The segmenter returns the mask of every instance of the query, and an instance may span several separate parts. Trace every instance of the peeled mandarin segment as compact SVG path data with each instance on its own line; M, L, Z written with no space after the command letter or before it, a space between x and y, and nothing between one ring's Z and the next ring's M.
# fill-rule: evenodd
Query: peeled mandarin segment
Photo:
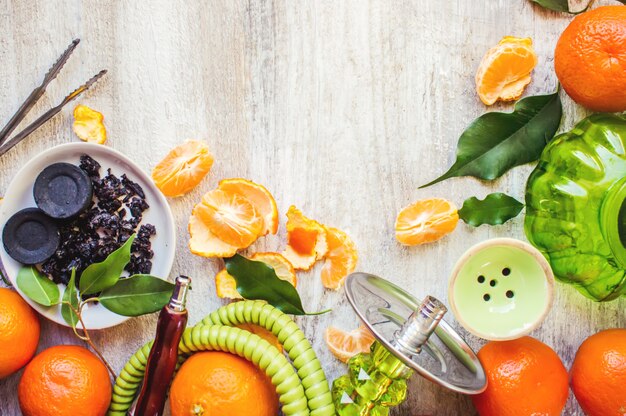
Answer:
M456 206L447 200L439 198L432 198L419 201L402 209L397 217L395 225L396 239L401 243L405 245L417 245L435 241L443 237L455 229L459 219Z
M207 193L203 196L202 201L197 207L197 215L216 236L228 244L241 248L245 248L252 244L260 235L263 229L263 219L257 212L254 206L245 198L235 194L229 194L221 190L217 189Z
M190 218L188 226L188 230L190 234L189 248L192 253L204 257L230 257L237 253L238 247L226 243L213 234L206 224L198 217L197 212L198 204L194 209Z
M204 143L199 141L191 140L180 145L171 150L159 164L152 170L152 180L165 196L172 197L180 196L189 192L196 187L211 169L213 162L213 157L209 151L208 146Z
M284 256L278 253L268 252L264 253L255 253L249 258L252 260L261 261L272 267L279 278L289 282L295 287L297 284L297 279L294 267Z
M107 138L106 131L103 123L104 117L102 114L84 105L79 105L74 109L73 116L74 114L73 130L78 137L82 140L88 142L100 144L104 144Z
M331 326L326 329L324 337L327 345L332 354L341 361L345 363L352 357L359 353L367 353L375 340L373 336L365 326L362 325L358 328L351 331L344 331L335 327Z
M498 100L507 101L516 100L522 96L525 87L531 82L530 74L537 63L537 57L532 46L532 39L526 38L504 37L499 44L489 50L480 63L475 79L477 92L482 102L487 105L492 105Z
M358 257L356 247L354 243L347 234L340 230L332 227L326 227L328 247L328 251L325 257L326 259L321 271L321 279L324 287L331 289L339 289L348 275L353 272L356 267Z
M217 296L221 298L236 299L243 299L243 298L238 291L236 281L234 277L228 273L225 268L216 274L215 279L216 290Z
M225 192L239 195L244 197L250 201L255 207L264 220L264 228L262 234L265 235L269 233L273 234L277 233L279 223L277 205L271 193L263 186L241 178L234 178L220 181L218 188Z
M322 225L315 221L304 216L295 206L291 206L287 213L287 234L288 244L282 255L289 260L295 269L309 270L317 260L322 258L328 252L328 244L326 240L326 231Z

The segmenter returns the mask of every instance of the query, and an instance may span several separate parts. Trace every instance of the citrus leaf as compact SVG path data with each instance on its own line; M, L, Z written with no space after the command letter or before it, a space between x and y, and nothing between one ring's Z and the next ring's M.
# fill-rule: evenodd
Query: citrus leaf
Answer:
M62 300L61 313L64 319L72 328L76 328L78 321L78 317L72 308L78 311L80 300L79 295L77 290L75 281L76 277L76 269L72 267L71 277L63 294Z
M543 7L554 11L570 13L569 4L569 0L531 0L535 3Z
M109 310L120 315L127 316L137 316L155 312L163 308L168 302L172 294L174 288L174 284L154 276L143 274L139 274L124 279L120 279L114 286L103 291L98 298L101 304Z
M27 296L34 301L44 306L51 306L59 303L60 293L58 286L44 275L34 266L23 266L18 273L16 281L18 288Z
M131 247L136 235L132 234L128 239L121 247L114 251L103 261L99 263L94 263L88 266L80 276L79 287L81 294L86 295L97 293L109 288L115 285L119 279L130 259L131 253Z
M493 225L500 225L517 216L525 205L514 198L503 193L493 193L486 196L484 200L480 200L475 197L472 197L465 200L462 207L458 212L460 218L470 226L477 227L484 224Z
M530 0L535 3L545 8L555 11L560 12L564 12L576 15L582 13L586 11L590 8L593 3L593 0L590 0L584 8L580 10L576 11L572 11L569 7L569 0ZM616 0L624 4L626 4L626 0Z
M312 315L317 313L308 313L304 311L299 294L295 288L288 282L278 278L273 268L263 262L250 260L238 254L232 257L224 259L228 273L236 279L238 292L246 299L264 300L278 309L287 314L300 315Z
M517 102L512 113L493 112L487 113L479 117L462 133L457 146L457 158L453 166L445 174L419 188L423 188L452 177L471 176L481 179L490 180L496 179L513 167L537 160L548 141L552 139L560 124L562 113L562 107L557 91L552 94L527 97Z

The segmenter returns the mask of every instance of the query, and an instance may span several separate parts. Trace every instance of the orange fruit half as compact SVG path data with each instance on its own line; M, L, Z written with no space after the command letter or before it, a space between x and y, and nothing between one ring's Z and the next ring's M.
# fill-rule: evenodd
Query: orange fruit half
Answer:
M223 191L232 194L236 194L245 198L254 205L257 211L264 218L264 227L261 234L265 235L269 233L276 234L278 227L278 212L276 203L271 193L263 186L241 178L235 178L231 179L226 179L219 182L218 188Z
M493 105L497 100L512 101L520 98L525 88L531 81L531 73L537 63L537 58L530 38L519 38L508 36L502 39L495 47L491 48L483 58L480 64L475 78L477 93L482 102L487 105Z
M341 361L346 362L353 356L359 353L365 353L369 352L371 346L375 340L374 336L371 333L363 324L356 329L351 331L344 331L332 326L327 328L324 336L326 344L335 357Z
M278 253L268 252L266 253L256 253L250 257L251 260L264 262L269 266L273 268L278 278L289 282L295 287L297 283L296 273L292 265L285 257ZM223 269L215 275L216 292L218 297L232 299L244 299L237 290L235 278L228 273L226 269Z
M196 215L206 224L210 231L227 244L241 248L245 248L252 244L259 236L263 229L263 218L259 215L254 206L248 199L235 194L230 194L218 189L209 192L204 195L200 204L196 206Z
M201 141L190 140L176 147L169 152L162 161L158 163L152 172L152 178L155 184L165 196L171 197L175 197L183 195L194 189L209 172L213 164L213 158L207 145Z
M282 254L292 264L295 269L309 270L315 262L326 254L328 250L326 231L324 227L316 221L305 217L302 212L292 205L287 212L287 234L288 244L285 250Z
M449 201L439 198L433 198L429 199L421 200L402 209L398 215L396 220L395 227L396 239L401 243L405 245L415 245L422 244L438 240L454 230L458 222L459 218L456 206Z
M356 266L358 258L356 247L354 243L346 233L336 228L330 227L326 227L328 251L324 259L326 259L321 271L321 279L324 287L336 290L340 288L348 274L353 272Z

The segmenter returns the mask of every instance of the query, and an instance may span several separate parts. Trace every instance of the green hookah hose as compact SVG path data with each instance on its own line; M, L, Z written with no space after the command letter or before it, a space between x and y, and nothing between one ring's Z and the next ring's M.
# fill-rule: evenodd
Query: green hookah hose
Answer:
M191 354L198 351L218 350L235 354L252 362L267 374L276 388L285 416L295 415L330 416L335 415L335 410L326 378L319 362L310 344L298 326L286 315L276 308L261 301L241 301L220 308L206 317L197 325L184 331L179 347L179 366ZM109 416L125 416L132 403L142 381L152 341L138 350L129 360L116 380L108 413ZM278 339L293 362L293 366L277 348L258 336L242 329L231 327L242 323L256 324L272 332Z

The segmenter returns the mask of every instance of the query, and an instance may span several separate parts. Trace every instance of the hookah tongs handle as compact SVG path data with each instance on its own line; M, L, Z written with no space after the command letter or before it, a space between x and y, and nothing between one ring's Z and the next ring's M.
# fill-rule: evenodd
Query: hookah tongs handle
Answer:
M162 416L169 386L176 368L178 357L178 346L183 332L186 326L188 315L185 305L187 292L190 285L191 279L185 276L177 276L172 296L169 302L160 312L157 325L156 336L148 358L143 384L135 406L128 414L132 416Z

